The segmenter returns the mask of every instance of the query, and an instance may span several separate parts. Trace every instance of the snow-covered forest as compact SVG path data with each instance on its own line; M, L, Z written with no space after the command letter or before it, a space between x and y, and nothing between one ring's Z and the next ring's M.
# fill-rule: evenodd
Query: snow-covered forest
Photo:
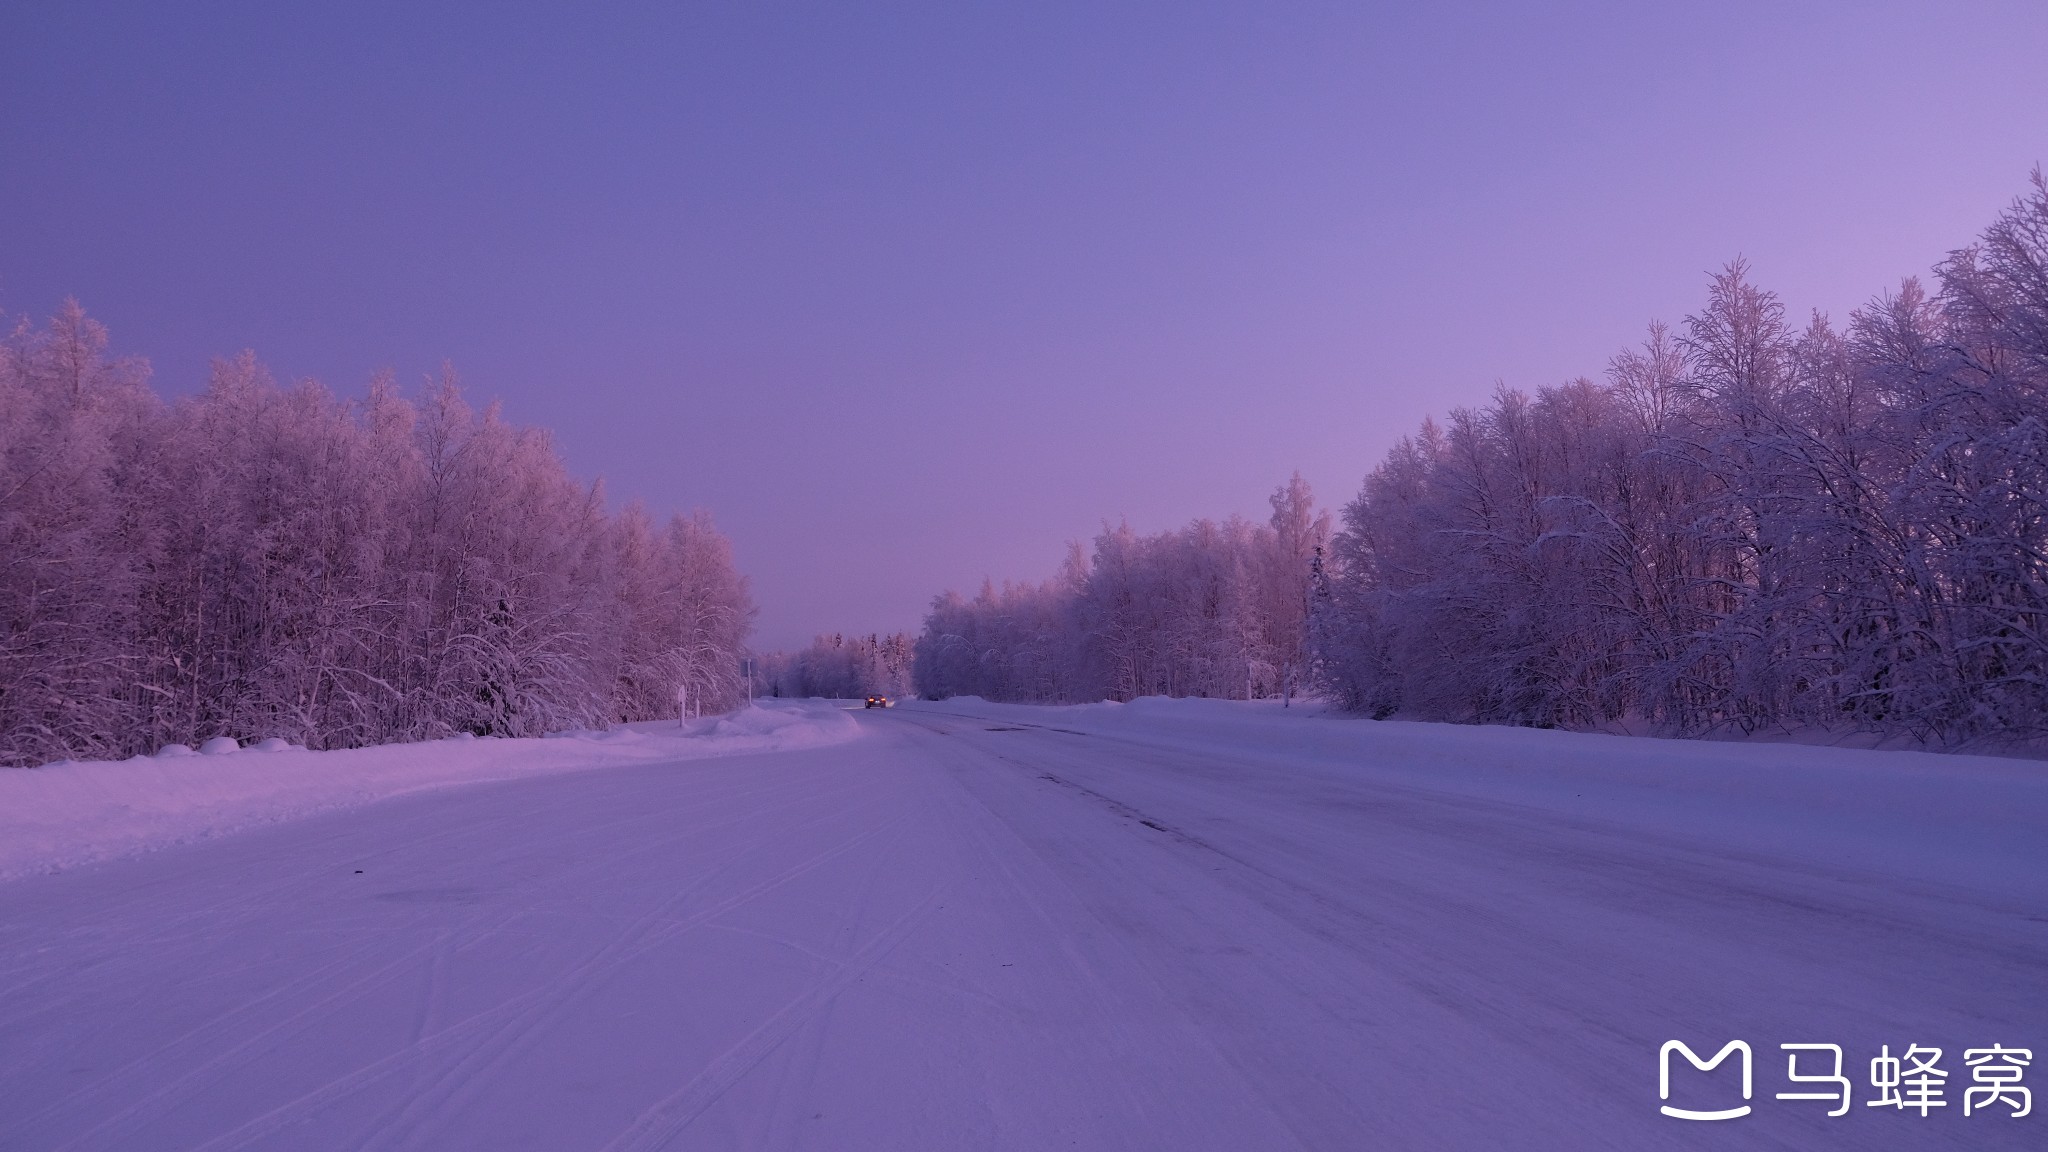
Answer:
M913 639L908 633L863 636L834 633L817 636L809 646L794 652L774 652L753 662L757 693L768 697L858 699L875 693L899 698L912 692Z
M1943 743L2048 732L2048 187L2037 172L2032 190L1936 270L1932 289L1909 279L1835 325L1818 315L1801 325L1736 262L1712 278L1705 305L1675 329L1653 324L1642 346L1615 355L1601 380L1580 379L1528 395L1503 388L1483 408L1457 410L1396 445L1348 505L1319 563L1320 523L1309 510L1277 507L1273 528L1203 522L1153 537L1108 531L1050 581L938 598L918 642L920 690L1024 701L1272 693L1303 646L1322 690L1345 706L1372 714L1584 728L1631 721L1683 733L1811 725L1903 733ZM1307 596L1306 619L1281 608Z
M1156 695L1248 698L1292 691L1303 682L1311 565L1329 532L1328 516L1316 511L1310 487L1297 475L1273 494L1269 523L1199 520L1177 530L1142 536L1124 524L1099 534L1088 553L1073 544L1057 576L1042 583L985 584L972 600L949 591L937 599L916 644L915 677L919 693L933 697L969 694L1010 701L1063 702Z
M745 694L737 657L754 610L725 540L702 514L657 524L638 505L608 513L601 489L571 478L546 434L467 407L449 374L414 401L380 377L361 402L344 402L312 382L281 388L250 354L216 364L204 394L167 404L151 392L142 362L108 358L106 331L72 303L41 330L19 323L0 347L0 765L117 756L215 737L279 737L320 749L470 733L517 735L675 714L679 687L716 708Z

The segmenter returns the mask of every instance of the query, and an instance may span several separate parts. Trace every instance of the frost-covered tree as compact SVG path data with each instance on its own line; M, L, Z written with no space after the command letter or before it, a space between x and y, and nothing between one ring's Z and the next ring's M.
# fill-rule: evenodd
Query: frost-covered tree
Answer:
M154 533L138 489L147 479L158 407L145 388L146 368L138 362L107 360L105 330L70 303L40 332L19 323L0 347L0 763L21 763L64 756L107 755L126 749L138 715L137 590L147 574Z
M1753 284L1739 261L1711 279L1706 305L1674 335L1655 325L1644 347L1614 357L1604 385L1581 381L1527 395L1502 389L1484 409L1457 411L1394 448L1346 508L1317 589L1311 631L1323 689L1342 704L1377 715L1586 727L1631 720L1681 732L1843 724L1946 742L2048 735L2048 188L2037 171L2033 186L1979 240L1938 267L1935 294L1910 281L1857 311L1844 331L1819 316L1795 330L1775 296Z
M907 696L912 690L912 638L904 633L851 636L836 633L817 636L809 647L793 652L775 652L760 658L757 664L757 690L764 695L795 698L859 699L870 695Z
M216 364L205 392L167 407L148 393L141 364L107 360L105 332L71 304L43 331L17 326L0 357L0 764L119 754L215 736L280 736L321 748L468 733L518 735L674 714L678 687L716 708L744 697L737 659L754 610L724 540L701 514L656 528L637 506L610 515L598 489L569 477L545 433L472 411L447 372L416 402L379 377L361 403L344 403L311 381L281 388L250 354Z
M1313 562L1329 528L1306 483L1298 475L1273 495L1271 522L1198 520L1180 529L1144 536L1126 525L1104 528L1088 550L1073 544L1058 575L1043 583L986 583L973 599L949 592L936 599L916 644L915 674L918 691L927 696L978 695L993 699L1052 702L1162 695L1248 698L1281 695L1297 684L1307 657L1308 612Z

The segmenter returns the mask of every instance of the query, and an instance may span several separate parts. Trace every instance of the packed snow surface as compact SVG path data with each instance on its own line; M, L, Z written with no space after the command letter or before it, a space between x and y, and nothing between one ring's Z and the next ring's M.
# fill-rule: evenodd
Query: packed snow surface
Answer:
M0 1147L43 1149L1174 1149L2038 1149L2048 1110L1963 1109L1966 1047L2032 1048L2027 1085L2048 1089L2048 777L2038 762L1361 721L1266 705L1157 701L1051 709L959 700L840 715L866 736L830 746L685 760L690 739L606 739L431 745L452 779L499 776L0 884ZM1673 1038L1708 1056L1732 1039L1755 1050L1753 1114L1709 1124L1660 1116L1656 1055ZM1869 1106L1868 1060L1915 1044L1942 1048L1947 1103L1929 1115ZM1775 1099L1787 1089L1784 1042L1842 1045L1854 1106ZM1675 1103L1718 1108L1740 1091L1726 1066L1711 1076L1680 1068ZM202 772L304 754L242 752L163 765ZM599 772L520 767L551 749Z
M811 747L853 739L860 730L844 709L825 702L788 703L771 701L724 716L688 721L659 721L540 739L455 738L436 742L314 752L271 738L244 748L231 737L213 737L196 752L183 744L169 744L155 755L114 762L67 762L29 770L0 770L0 878L124 855L276 821L427 789L600 767Z

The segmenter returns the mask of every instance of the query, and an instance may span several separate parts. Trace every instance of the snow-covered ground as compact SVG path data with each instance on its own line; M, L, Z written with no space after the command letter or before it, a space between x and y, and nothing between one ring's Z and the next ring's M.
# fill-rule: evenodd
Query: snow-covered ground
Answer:
M1319 703L1285 710L1278 703L1156 698L1055 708L999 704L962 697L933 707L1204 752L1223 751L1316 774L1360 775L1537 808L1560 817L1590 817L1726 850L1775 851L1899 872L1903 876L2008 890L2048 906L2048 761L1910 751L1885 752L1784 743L1651 739L1509 727L1373 722L1327 714Z
M766 701L728 716L635 724L603 732L566 733L545 739L457 738L435 742L316 752L270 739L243 749L226 737L207 742L198 750L174 744L152 756L112 762L65 762L24 771L0 769L0 879L134 853L426 789L601 767L820 746L852 739L860 731L843 709L829 703Z
M1963 1110L1965 1047L2048 1047L2048 771L2026 761L1366 722L1262 705L1157 701L1044 710L966 700L850 715L866 737L826 747L693 759L673 755L428 791L0 885L0 1148L558 1149L2019 1148L2039 1147L2048 1115ZM1658 1115L1657 1052L1672 1038L1706 1055L1737 1038L1755 1049L1753 1115L1705 1124ZM1866 1106L1870 1057L1939 1045L1948 1104L1927 1117ZM1786 1101L1784 1042L1841 1044L1855 1103L1838 1119L1819 1101ZM1725 1066L1711 1078L1679 1068L1673 1104L1718 1107L1738 1091Z

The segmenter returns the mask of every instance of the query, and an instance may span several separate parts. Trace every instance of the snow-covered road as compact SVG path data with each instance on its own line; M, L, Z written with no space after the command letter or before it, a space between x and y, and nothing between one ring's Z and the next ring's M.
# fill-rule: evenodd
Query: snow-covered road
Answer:
M2039 764L1321 720L1218 707L1033 710L960 702L862 715L866 737L838 747L547 776L424 793L0 887L0 1149L1136 1149L2041 1148L2048 1105L2018 1120L2002 1105L1964 1117L1965 1047L2048 1048L2048 793ZM1752 1116L1709 1124L1658 1115L1657 1048L1673 1038L1706 1054L1737 1038L1756 1051ZM1869 1106L1868 1062L1879 1047L1941 1046L1949 1104L1928 1117ZM1838 1120L1824 1103L1779 1100L1790 1042L1842 1044L1856 1103ZM1673 1104L1733 1094L1725 1066L1710 1079L1685 1070Z

